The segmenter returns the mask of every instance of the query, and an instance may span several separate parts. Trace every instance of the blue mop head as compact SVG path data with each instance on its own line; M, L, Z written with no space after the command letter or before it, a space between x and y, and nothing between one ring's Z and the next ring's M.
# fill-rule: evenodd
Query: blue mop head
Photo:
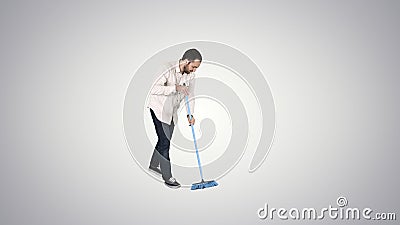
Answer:
M201 182L192 184L191 190L194 190L207 188L217 186L218 184L217 182L213 180L211 181L206 181L202 180Z

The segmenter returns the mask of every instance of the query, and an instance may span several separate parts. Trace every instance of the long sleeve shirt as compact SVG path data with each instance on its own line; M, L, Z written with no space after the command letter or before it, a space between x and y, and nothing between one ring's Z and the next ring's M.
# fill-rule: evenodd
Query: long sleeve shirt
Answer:
M171 62L166 64L166 69L162 73L156 80L153 85L151 89L150 94L148 101L147 107L153 110L158 120L169 125L170 125L172 121L177 125L178 119L177 112L180 106L180 104L185 97L182 93L176 91L176 85L183 85L188 86L190 103L189 104L190 110L193 115L194 111L194 99L191 99L194 95L195 79L195 75L193 72L189 74L181 74L179 66L179 62ZM187 109L186 105L185 107L186 111Z

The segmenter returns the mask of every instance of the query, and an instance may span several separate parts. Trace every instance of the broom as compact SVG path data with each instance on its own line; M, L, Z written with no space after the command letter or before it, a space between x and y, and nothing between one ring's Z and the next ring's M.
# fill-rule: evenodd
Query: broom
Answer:
M209 181L204 181L203 175L202 168L199 155L196 138L195 135L194 127L195 126L191 125L192 132L194 143L195 148L196 152L198 165L200 173L201 178L201 182L196 183L192 184L191 189L192 190L202 189L211 187L219 185L218 184L217 182L213 180ZM188 96L185 96L187 108L190 120L192 119L192 115L191 114L188 100Z

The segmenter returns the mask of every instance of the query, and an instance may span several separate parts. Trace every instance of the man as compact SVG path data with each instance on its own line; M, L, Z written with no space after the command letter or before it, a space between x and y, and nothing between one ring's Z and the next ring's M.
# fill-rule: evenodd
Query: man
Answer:
M184 53L182 58L177 62L169 63L166 70L162 74L156 81L151 90L148 105L158 138L158 141L153 152L148 170L158 175L161 175L167 186L173 188L178 188L181 186L172 175L169 155L170 143L175 124L177 124L177 111L179 108L181 101L187 96L191 99L194 95L195 75L194 73L200 65L202 61L202 57L198 50L194 49L189 49ZM189 124L194 126L195 120L193 115L187 115ZM194 99L189 104L190 110L193 114L194 110Z

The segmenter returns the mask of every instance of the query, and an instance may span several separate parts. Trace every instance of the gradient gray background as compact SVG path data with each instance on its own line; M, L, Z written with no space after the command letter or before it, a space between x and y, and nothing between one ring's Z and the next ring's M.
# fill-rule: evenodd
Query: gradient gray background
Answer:
M1 94L0 165L0 224L53 224L268 224L395 224L395 221L301 221L259 220L255 212L266 203L273 207L326 207L330 204L335 205L336 198L341 195L346 196L350 207L370 207L376 211L399 213L399 101L400 1L257 1L249 2L177 1L173 2L153 1L142 2L120 1L99 2L95 1L1 1L0 10L0 90ZM252 58L264 73L271 86L276 104L277 128L274 144L265 162L255 173L249 174L247 170L249 161L244 160L220 181L220 187L192 193L186 189L170 190L144 173L132 159L124 140L122 120L123 101L127 86L137 68L159 50L175 44L192 40L208 40L221 42L237 48Z

